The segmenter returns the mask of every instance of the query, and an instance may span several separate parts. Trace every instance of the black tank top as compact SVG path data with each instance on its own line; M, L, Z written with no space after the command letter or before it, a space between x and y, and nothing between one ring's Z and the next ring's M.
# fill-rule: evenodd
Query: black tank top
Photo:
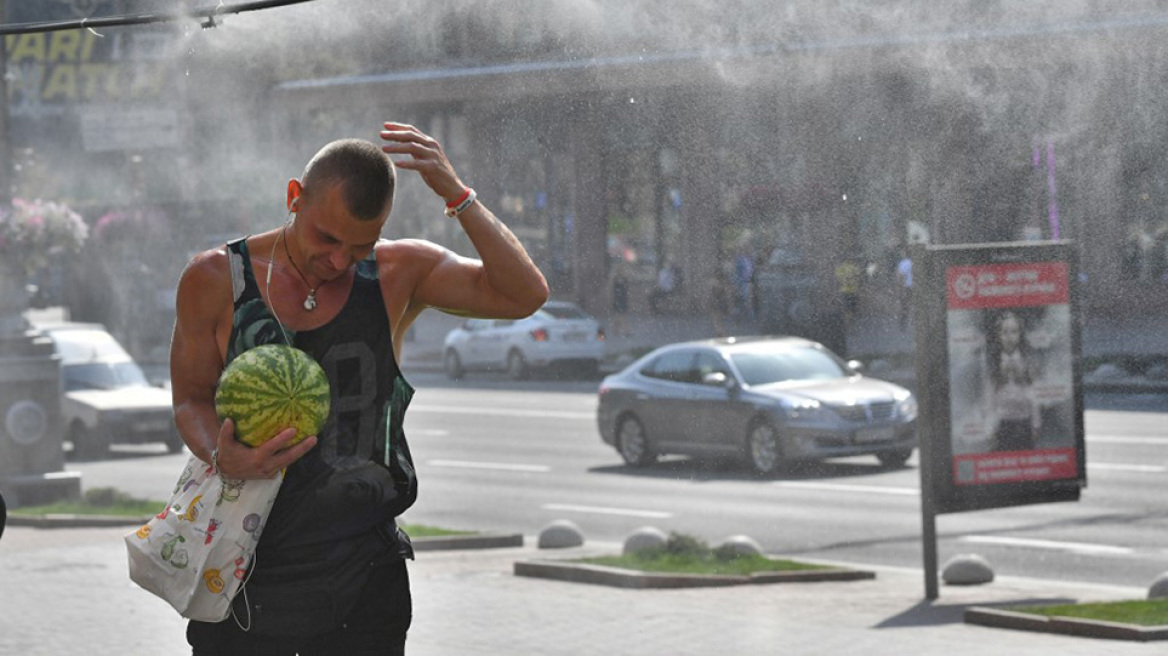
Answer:
M257 547L256 570L294 564L299 569L316 562L322 566L360 550L393 550L403 557L413 556L407 536L396 528L394 519L414 503L417 492L415 471L402 426L406 409L414 391L404 378L393 355L391 330L378 279L374 254L357 264L349 297L336 317L318 329L303 331L282 330L260 294L245 239L228 243L234 298L233 324L227 354L228 361L250 348L269 343L286 343L285 332L294 346L306 352L323 366L332 388L330 416L318 436L318 444L288 470Z

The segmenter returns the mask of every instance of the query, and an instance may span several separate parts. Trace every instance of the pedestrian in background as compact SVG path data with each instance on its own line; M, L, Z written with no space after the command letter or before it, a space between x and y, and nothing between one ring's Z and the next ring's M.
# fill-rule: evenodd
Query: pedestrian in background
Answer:
M913 279L912 260L906 251L897 265L896 272L900 286L899 291L899 322L902 330L907 329L911 314Z
M661 312L661 302L672 296L677 290L679 286L679 273L675 265L671 261L667 260L658 272L656 284L649 296L650 312L655 315Z
M628 266L623 257L619 257L613 265L610 274L608 282L608 290L610 297L610 308L611 312L610 323L611 332L615 336L624 336L628 334L625 316L628 310L629 280Z
M837 288L843 308L845 327L850 328L853 322L858 309L860 288L863 272L856 260L849 258L844 258L835 269L835 276L837 284Z
M755 264L753 256L748 250L742 249L734 256L734 287L736 314L740 319L751 320L755 317L754 290L754 282Z
M713 336L718 337L727 337L727 320L729 316L732 299L732 291L725 273L721 267L716 267L710 285L710 294L709 305Z

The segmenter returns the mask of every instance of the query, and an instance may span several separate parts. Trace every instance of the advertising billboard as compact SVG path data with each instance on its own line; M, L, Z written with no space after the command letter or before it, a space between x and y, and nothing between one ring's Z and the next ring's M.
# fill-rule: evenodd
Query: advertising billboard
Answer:
M1076 301L1077 269L1074 251L1065 241L1020 244L924 247L915 252L917 371L921 398L922 486L935 512L942 513L1044 502L1077 500L1086 481L1079 357L1079 327Z

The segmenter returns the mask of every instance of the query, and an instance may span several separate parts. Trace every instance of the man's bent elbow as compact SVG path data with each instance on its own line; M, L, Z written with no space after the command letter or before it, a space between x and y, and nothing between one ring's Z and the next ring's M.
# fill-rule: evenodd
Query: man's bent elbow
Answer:
M506 295L507 301L504 307L497 308L498 314L495 318L506 319L521 319L530 316L540 309L547 301L549 294L549 289L545 279L541 274L537 274L530 282L521 289L513 289L511 293Z
M550 292L548 285L544 276L540 274L531 291L530 298L524 306L525 316L529 316L541 308L547 302Z

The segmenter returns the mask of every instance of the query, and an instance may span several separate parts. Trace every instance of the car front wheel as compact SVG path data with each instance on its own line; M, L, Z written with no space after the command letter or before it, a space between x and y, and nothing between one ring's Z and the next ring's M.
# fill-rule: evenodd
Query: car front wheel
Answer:
M633 416L629 416L622 419L619 425L617 435L617 446L620 454L625 463L631 466L641 467L655 462L656 456L651 447L641 422Z
M899 468L904 466L913 453L913 449L902 449L904 450L884 451L876 454L879 461L884 467L891 468Z
M181 453L185 446L185 444L182 439L177 430L173 430L166 438L165 443L168 453L174 454L174 453Z
M70 428L69 439L73 445L72 453L74 458L85 461L99 459L107 454L108 446L100 434L89 430L83 424L77 423Z
M519 380L526 378L528 373L527 364L522 354L518 350L513 350L508 354L507 363L507 372L512 379Z
M776 429L769 421L756 421L749 429L745 445L745 454L747 462L753 472L759 475L769 475L775 473L782 461L782 456L779 435Z
M444 370L447 377L452 380L459 380L464 376L465 372L463 368L459 357L456 351L452 350L448 350L445 355L444 360Z

